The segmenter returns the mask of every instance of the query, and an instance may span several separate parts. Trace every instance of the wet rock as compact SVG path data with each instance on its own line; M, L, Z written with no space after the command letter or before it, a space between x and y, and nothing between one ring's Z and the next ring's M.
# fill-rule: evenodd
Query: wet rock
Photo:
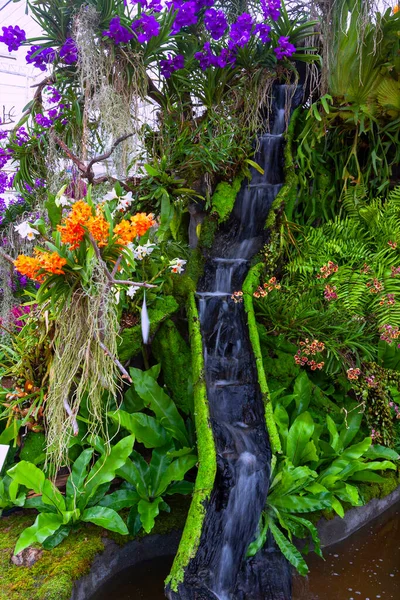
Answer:
M14 565L19 566L31 567L40 559L44 550L30 547L22 551L18 554L11 557L11 561Z

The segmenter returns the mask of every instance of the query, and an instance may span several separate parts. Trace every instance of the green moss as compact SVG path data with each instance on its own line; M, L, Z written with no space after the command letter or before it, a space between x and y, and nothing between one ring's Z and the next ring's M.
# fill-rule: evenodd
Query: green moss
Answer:
M74 581L87 573L97 553L103 551L104 547L102 539L103 530L93 526L86 526L78 531L72 532L68 538L58 547L50 551L44 551L40 559L31 567L17 567L10 561L17 539L24 528L30 526L36 517L32 514L23 514L2 518L0 522L0 569L1 577L0 600L68 600L71 595Z
M185 570L190 561L196 554L200 539L206 509L205 504L209 499L213 488L216 472L216 454L213 436L209 418L209 411L204 373L203 350L199 319L193 293L188 300L188 314L192 356L192 367L194 387L195 420L198 448L199 463L193 498L189 511L179 548L170 573L166 581L170 586L172 590L177 591L179 583L183 582Z
M218 214L218 222L221 223L227 220L233 208L237 194L240 189L243 177L236 177L231 184L223 181L218 184L212 197L212 210Z
M165 385L170 392L175 402L180 409L187 414L193 413L193 383L191 373L189 367L191 363L191 354L188 346L171 320L166 320L158 331L152 343L152 352L158 362L161 363L164 380Z
M1 577L0 600L70 600L74 582L89 572L95 556L104 550L104 538L108 537L122 546L134 538L130 536L121 536L90 524L83 525L78 531L74 531L57 547L50 551L44 550L39 560L31 567L16 567L10 560L17 540L23 529L32 525L36 515L23 513L1 518L0 523L0 571ZM170 513L162 512L156 520L152 534L166 534L174 530L181 530L184 525L190 500L188 497L176 496L167 499L172 509ZM137 538L147 535L142 531Z
M216 233L218 228L218 215L208 215L204 220L201 227L199 242L199 247L205 249L211 249L214 239Z
M25 438L23 448L21 449L20 456L21 460L25 460L37 464L45 460L46 443L46 439L44 433L40 432L36 433L30 431Z
M150 336L154 335L161 323L172 314L178 310L179 306L173 296L165 296L157 298L148 310L150 322ZM142 340L141 325L139 324L133 327L125 329L120 336L118 351L119 358L123 362L140 353L142 346Z
M249 333L256 364L258 379L265 407L265 418L273 453L281 453L282 449L278 431L274 420L272 406L270 401L269 390L263 364L263 360L254 309L253 302L253 293L259 283L260 277L264 267L263 263L259 263L251 268L244 282L243 287L244 306L247 317Z
M357 484L359 491L364 503L368 502L374 498L382 499L394 491L400 484L400 472L392 471L388 471L381 473L381 474L385 481L381 483L361 483Z

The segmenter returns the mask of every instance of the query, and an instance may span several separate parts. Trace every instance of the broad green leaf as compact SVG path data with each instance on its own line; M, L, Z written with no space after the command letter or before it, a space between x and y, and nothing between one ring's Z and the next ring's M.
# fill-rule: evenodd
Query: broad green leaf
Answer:
M135 488L140 497L146 499L149 497L150 480L150 471L149 466L141 455L134 451L132 454L132 460L128 459L116 472L118 476L123 478Z
M275 498L274 503L275 507L291 513L296 513L311 512L329 507L330 502L330 498L320 498L308 496L292 495L286 495L280 498Z
M350 479L351 481L362 482L371 483L369 482L378 483L383 483L388 480L383 477L372 471L360 471L362 472L357 472L352 475L351 475Z
M151 484L151 496L155 497L159 495L158 490L160 483L168 468L172 460L168 453L169 447L162 448L158 448L153 450L151 459L149 467L149 473Z
M194 483L184 480L175 482L168 486L165 492L166 495L172 495L176 494L187 495L193 493L194 487Z
M372 459L384 458L390 460L400 460L400 455L394 450L385 446L376 444L370 446L366 453L364 453L364 457Z
M23 550L36 542L41 543L56 532L63 524L62 516L58 514L44 513L40 513L32 526L25 529L21 534L17 542L14 552L15 555L20 553Z
M61 543L69 534L71 530L71 526L66 524L61 526L55 533L44 540L42 544L45 550L49 550L53 549Z
M18 463L6 472L11 478L19 484L24 486L38 494L42 493L43 485L46 479L42 470L41 470L30 462L23 460Z
M174 403L171 399L151 376L144 371L132 368L130 371L136 390L145 403L145 405L153 411L163 427L176 439L184 446L190 446L184 421L180 415Z
M330 437L329 443L335 452L339 452L343 448L336 425L332 418L327 414L326 421L328 430Z
M286 453L293 464L295 466L299 465L302 454L312 435L314 430L314 422L311 416L308 412L304 412L297 417L290 428L287 439L287 444Z
M86 479L84 495L80 499L78 508L82 509L86 506L98 487L103 484L110 482L115 477L117 470L123 467L132 451L135 438L132 434L122 439L114 446L112 446L110 453L100 457L90 471Z
M295 398L296 406L296 410L294 414L296 416L300 415L306 411L310 403L312 394L312 383L307 374L306 371L301 371L299 375L296 378L294 385L294 389L293 394Z
M308 568L306 563L302 556L295 546L289 542L289 541L276 525L270 520L269 526L272 534L278 546L283 554L286 558L297 570L301 575L306 575L308 572Z
M348 413L347 418L347 427L346 425L346 421L344 421L340 434L340 440L342 443L342 447L346 448L351 442L359 431L363 417L363 414L357 411L358 410L354 410Z
M323 558L322 552L320 546L320 540L317 528L308 520L294 515L290 515L290 520L298 523L307 528L311 535L312 539L314 543L314 550L317 555Z
M99 503L100 506L111 508L116 511L119 511L124 508L129 508L137 504L140 498L138 494L135 490L123 489L119 489L112 493L105 496Z
M163 174L158 170L151 165L149 164L145 164L144 167L148 174L153 177L158 177Z
M138 504L138 513L139 513L143 528L146 533L150 533L154 526L155 522L155 518L159 513L159 506L163 501L161 497L157 497L152 503L146 500L141 500Z
M254 556L265 544L267 538L268 526L268 522L261 528L262 521L260 524L261 531L255 540L249 544L246 554L247 558Z
M137 535L142 527L141 519L139 514L138 511L138 506L136 505L131 508L131 509L128 516L127 525L129 532L130 535L135 536Z
M137 441L141 443L147 448L154 448L166 445L171 439L170 435L167 432L159 423L155 418L143 413L138 413L130 414L122 410L118 410L112 413L108 413L108 416L130 432L134 434Z
M286 410L282 405L278 404L274 410L274 420L278 428L281 440L283 452L287 451L286 450L286 446L289 426L289 416Z
M96 506L85 510L81 517L82 521L94 523L94 524L122 535L126 535L129 533L127 527L122 519L114 509L100 506Z
M197 461L197 455L187 455L178 458L169 465L166 470L162 475L157 488L154 495L158 496L163 494L171 483L174 482L183 480L186 472L196 465Z
M71 474L68 479L66 486L67 506L69 510L72 510L77 503L79 498L84 492L84 484L87 474L89 464L93 456L94 450L89 448L84 450L75 461L72 468Z
M339 458L343 459L352 460L357 459L364 455L364 454L370 447L372 442L371 437L366 437L363 441L346 448Z
M314 441L311 440L311 441L307 443L304 449L300 458L300 464L304 464L308 462L317 462L319 459Z

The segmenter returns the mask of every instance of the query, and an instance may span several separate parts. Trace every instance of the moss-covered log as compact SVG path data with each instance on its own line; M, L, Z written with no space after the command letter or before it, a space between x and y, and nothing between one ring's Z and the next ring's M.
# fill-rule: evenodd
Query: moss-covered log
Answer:
M264 267L263 263L259 263L251 268L244 282L243 287L244 306L247 318L250 339L255 359L258 379L265 407L265 418L270 440L271 448L274 453L281 453L282 449L278 432L274 419L272 405L270 399L269 391L263 364L263 360L258 332L253 303L253 294L259 283L261 274Z
M192 369L194 396L194 409L199 461L198 470L192 502L186 522L178 552L175 558L171 572L165 583L176 593L179 584L183 582L185 569L198 550L204 518L206 513L206 504L210 497L214 484L217 466L216 461L216 453L210 420L204 371L203 350L199 319L194 294L191 294L188 301L188 315L192 357Z

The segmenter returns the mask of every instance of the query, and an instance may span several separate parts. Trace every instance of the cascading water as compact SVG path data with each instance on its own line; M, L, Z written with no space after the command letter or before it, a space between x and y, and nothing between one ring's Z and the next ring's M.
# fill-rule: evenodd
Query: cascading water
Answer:
M217 451L217 477L205 519L199 548L195 557L186 568L184 585L180 586L178 595L170 594L171 598L181 598L187 600L289 600L291 596L290 579L285 561L276 551L267 548L253 559L245 560L247 547L255 537L261 513L265 505L269 482L271 453L264 415L264 409L248 334L243 305L230 299L233 291L240 290L249 267L249 259L261 249L266 239L264 224L272 203L283 184L283 137L287 107L296 104L293 100L296 90L295 86L277 85L274 89L274 107L270 132L261 136L255 160L264 169L264 175L253 169L251 180L243 183L230 218L217 234L198 292L199 312L203 341L207 390L212 427Z

